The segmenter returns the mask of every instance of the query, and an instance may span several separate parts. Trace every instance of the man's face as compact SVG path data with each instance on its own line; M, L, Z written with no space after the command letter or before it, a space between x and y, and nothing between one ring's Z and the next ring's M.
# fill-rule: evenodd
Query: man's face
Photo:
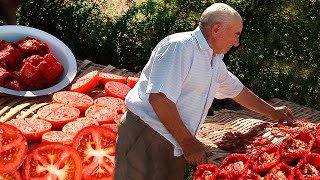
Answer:
M228 52L234 45L236 47L240 45L239 41L239 37L241 33L243 25L241 17L236 17L230 24L224 25L219 25L216 30L213 31L212 38L211 46L215 54L224 54Z

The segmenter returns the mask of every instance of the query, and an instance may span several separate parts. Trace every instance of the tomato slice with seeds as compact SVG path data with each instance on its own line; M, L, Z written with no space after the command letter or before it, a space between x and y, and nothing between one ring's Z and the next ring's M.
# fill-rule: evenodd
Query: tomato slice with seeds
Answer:
M294 173L292 168L284 163L280 162L274 167L265 175L264 180L294 180Z
M81 180L81 174L82 168L81 159L77 151L69 146L58 143L44 143L36 146L29 152L25 161L23 165L22 174L24 180L45 180L49 179L56 180Z
M52 129L57 130L61 130L63 126L69 122L74 120L78 118L80 115L80 110L76 108L71 106L58 103L54 103L56 104L51 104L41 107L37 112L38 117L49 122L52 124Z
M218 167L216 165L212 164L202 164L197 166L196 169L195 173L193 175L193 180L215 180L218 173Z
M102 124L101 126L108 128L114 132L117 133L118 131L118 127L119 125L114 123L112 124Z
M266 172L280 162L280 157L279 146L277 145L270 145L260 150L258 150L251 160L253 170L258 173Z
M131 88L133 88L138 81L140 79L137 77L128 77L127 80L127 85Z
M25 159L28 147L27 141L24 135L15 127L11 125L0 123L0 170L5 172L9 171L16 170L20 167L24 160Z
M78 118L74 121L72 121L63 126L62 131L66 133L76 134L79 131L85 127L95 125L93 126L97 126L99 125L98 121L95 120L91 118L83 117L82 118Z
M127 81L127 77L122 76L111 73L105 72L100 72L99 75L99 83L103 85L104 85L108 82L112 82L110 81L124 83Z
M78 108L81 112L85 112L85 110L89 107L94 104L93 99L89 96L85 94L77 92L67 91L61 91L53 94L52 98L53 102L69 105Z
M230 155L229 155L223 160L221 165L219 168L218 178L227 179L236 179L240 177L242 175L248 172L250 162L250 158L244 154L239 154L235 153Z
M295 166L294 171L296 179L301 180L306 180L304 179L313 180L320 180L320 154L316 153L312 153L305 156L305 157L300 159L297 165Z
M22 180L22 178L20 172L18 170L8 171L4 171L0 170L0 179L3 180Z
M45 133L44 133L42 137L42 141L43 143L52 142L59 142L65 145L71 145L73 140L73 138L75 135L75 133L68 133L61 131L50 131Z
M14 126L20 130L27 139L28 143L30 143L41 142L41 138L43 134L50 131L52 127L51 123L41 119L31 118L20 118L16 119L11 119L11 120L6 122L6 124L10 124L10 125Z
M107 106L108 108L112 108L116 110L118 114L119 113L123 113L123 110L125 106L124 100L119 98L108 96L104 96L106 97L99 97L94 100L94 104L100 106Z
M70 90L76 92L78 92L86 94L90 92L93 88L97 86L99 79L99 71L92 71L81 77L71 84Z
M118 98L125 99L126 96L131 89L128 85L122 83L116 82L107 82L105 85L104 89L106 94L106 95Z
M107 128L100 126L90 126L85 128L78 132L78 133L74 138L72 147L78 151L82 160L83 169L82 174L82 180L113 180L114 169L115 165L115 150L116 134Z
M102 124L109 123L114 123L114 118L115 118L117 114L115 110L111 108L105 107L107 106L102 106L92 105L86 110L85 115L86 117L91 118L97 120L100 125Z

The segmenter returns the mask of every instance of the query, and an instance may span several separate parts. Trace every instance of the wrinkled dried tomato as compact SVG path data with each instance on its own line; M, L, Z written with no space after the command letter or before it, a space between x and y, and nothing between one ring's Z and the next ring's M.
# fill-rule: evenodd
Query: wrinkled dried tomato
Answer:
M6 69L0 67L0 86L3 86L6 79L10 74Z
M315 133L315 145L318 147L320 147L320 127Z
M258 173L260 173L265 172L269 170L277 164L278 164L280 160L280 156L279 147L278 145L270 145L266 147L265 148L258 151L257 152L253 157L251 160L253 170Z
M20 91L21 89L20 82L16 79L8 78L10 79L7 79L4 83L4 87L6 87L6 88L15 90Z
M250 172L250 173L242 175L239 179L240 180L261 180L262 179L260 175L256 173L252 172Z
M282 163L279 163L274 167L265 175L264 180L294 180L294 172L292 168L284 163L280 162Z
M43 61L38 65L39 72L40 70L41 72L41 73L44 78L50 80L48 81L54 80L60 76L60 75L63 71L63 67L56 59L51 53L44 55Z
M287 157L296 158L300 158L309 153L314 143L314 138L312 134L306 130L299 130L301 131L297 131L291 134L290 137L285 140L281 143L280 152L281 157Z
M218 167L216 165L212 164L202 164L197 166L196 169L195 173L193 175L193 180L215 180L218 173Z
M236 153L228 156L223 160L219 169L218 177L224 179L234 179L238 178L242 175L247 173L249 168L250 160L250 158L244 154L236 154Z
M294 170L295 176L297 180L320 180L320 154L314 153L313 153L306 155L304 158L300 159L298 163L295 167Z

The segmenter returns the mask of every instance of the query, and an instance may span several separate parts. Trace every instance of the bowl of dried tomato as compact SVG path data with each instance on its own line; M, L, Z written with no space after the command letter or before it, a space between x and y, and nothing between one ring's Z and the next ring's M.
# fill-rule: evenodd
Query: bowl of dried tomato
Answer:
M0 93L17 96L31 97L47 95L58 91L66 87L75 78L77 71L77 62L72 52L67 45L54 36L44 31L31 27L16 25L6 25L4 26L0 26Z

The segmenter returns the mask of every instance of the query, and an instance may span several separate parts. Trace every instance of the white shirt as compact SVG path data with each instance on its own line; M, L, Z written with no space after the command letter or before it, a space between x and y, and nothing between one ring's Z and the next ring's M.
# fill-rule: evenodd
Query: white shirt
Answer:
M135 87L130 91L126 97L125 101L127 108L142 119L146 123L172 143L175 147L174 151L174 155L179 156L183 154L182 149L175 139L167 130L159 120L148 100L150 93L156 93L160 92L166 95L172 101L176 104L178 111L183 122L190 132L195 136L200 126L206 118L209 109L214 99L230 98L237 96L243 88L243 85L238 78L228 71L223 61L224 54L218 54L213 57L213 51L209 46L198 26L194 31L178 33L169 36L163 39L154 49L148 62L142 72L139 80Z

